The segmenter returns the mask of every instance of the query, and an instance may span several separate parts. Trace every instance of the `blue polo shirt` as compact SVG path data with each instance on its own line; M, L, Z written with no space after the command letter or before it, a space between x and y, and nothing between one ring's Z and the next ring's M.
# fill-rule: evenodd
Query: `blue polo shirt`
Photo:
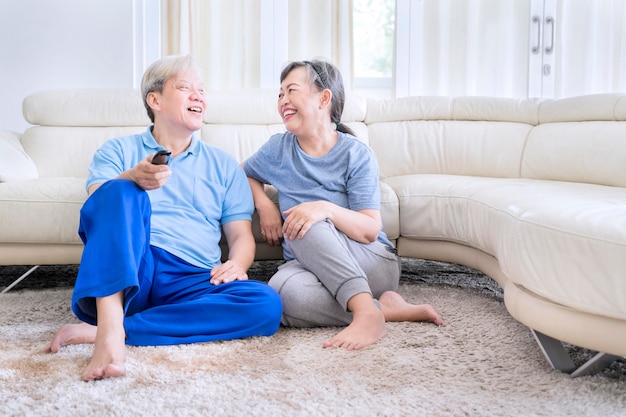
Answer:
M194 135L188 149L170 160L169 167L172 174L163 187L148 192L152 208L150 244L159 247L181 258L194 265L211 269L220 263L221 253L219 246L221 235L221 225L236 220L251 220L254 208L252 196L246 176L237 161L225 151L201 141ZM152 135L150 126L144 133L111 139L96 152L89 168L87 187L118 177L121 173L135 166L149 155L162 148Z

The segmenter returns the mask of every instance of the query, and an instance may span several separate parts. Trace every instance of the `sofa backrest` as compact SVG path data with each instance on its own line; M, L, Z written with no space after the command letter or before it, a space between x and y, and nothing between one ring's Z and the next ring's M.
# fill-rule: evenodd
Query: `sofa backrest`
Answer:
M113 137L131 134L144 131L150 123L138 91L130 89L83 89L50 91L34 94L25 98L23 102L23 113L26 121L35 126L28 128L22 136L22 143L26 151L38 168L40 177L72 177L87 178L88 167L95 152L105 141Z
M440 174L541 179L590 183L603 185L626 187L626 94L597 94L557 100L541 99L516 99L477 97L409 97L383 101L368 100L366 119L370 143L378 157L382 178L414 174Z
M611 186L626 187L626 94L598 94L542 102L540 106L538 116L540 124L531 131L526 144L520 176L530 178L590 183Z
M626 94L599 94L556 100L491 98L487 97L411 97L388 100L367 100L354 95L347 96L342 122L354 129L360 139L371 146L377 155L382 179L394 176L424 173L516 178L517 177L581 182L626 187ZM31 95L24 100L23 111L26 120L33 125L22 135L22 144L38 168L40 177L86 177L88 166L96 149L109 138L144 131L150 123L138 90L86 89L53 91ZM273 134L285 131L276 107L277 93L275 89L251 89L239 91L215 91L206 93L208 106L200 136L202 140L227 150L239 161L244 160Z
M369 131L370 145L378 156L382 178L414 174L443 174L500 177L518 177L527 136L537 123L538 99L519 100L481 97L408 97L385 101L369 100L366 121Z
M38 168L40 177L59 177L63 176L86 177L93 154L104 142L110 138L144 131L150 124L139 91L134 89L86 89L51 91L34 94L26 98L23 103L24 118L34 126L26 130L21 138L23 146ZM245 159L272 135L285 130L277 109L277 89L260 89L256 90L211 92L206 93L207 105L203 127L198 134L202 140L227 150L239 161ZM366 100L356 96L347 96L344 112L344 122L355 130L360 139L368 144L367 129L363 122L366 110Z

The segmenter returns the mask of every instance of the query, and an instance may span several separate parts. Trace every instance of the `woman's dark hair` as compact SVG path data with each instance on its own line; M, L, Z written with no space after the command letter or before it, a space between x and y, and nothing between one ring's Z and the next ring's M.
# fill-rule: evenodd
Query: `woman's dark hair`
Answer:
M329 89L332 93L331 106L331 121L337 125L337 130L351 135L356 136L353 130L340 121L343 112L345 101L345 92L342 75L335 66L327 62L316 60L312 61L294 61L286 65L281 73L280 82L282 83L289 73L295 69L301 67L306 67L311 85L315 85L319 90Z

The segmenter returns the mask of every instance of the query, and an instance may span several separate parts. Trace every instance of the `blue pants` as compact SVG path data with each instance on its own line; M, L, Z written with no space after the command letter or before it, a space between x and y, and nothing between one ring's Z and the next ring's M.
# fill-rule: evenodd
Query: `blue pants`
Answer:
M210 270L195 266L162 249L150 245L150 225L151 207L148 195L132 181L117 179L104 183L88 199L81 210L79 234L85 245L72 299L72 309L80 320L95 325L97 321L95 298L108 296L123 290L124 300L126 344L139 346L180 344L273 335L278 329L282 312L282 305L279 295L265 283L257 281L237 281L216 285L210 283Z

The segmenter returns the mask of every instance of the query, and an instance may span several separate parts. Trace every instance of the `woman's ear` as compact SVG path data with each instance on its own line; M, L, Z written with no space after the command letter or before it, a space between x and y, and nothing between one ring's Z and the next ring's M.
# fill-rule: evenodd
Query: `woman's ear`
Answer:
M320 103L320 109L325 107L331 104L332 100L332 93L330 89L324 89L322 92Z

